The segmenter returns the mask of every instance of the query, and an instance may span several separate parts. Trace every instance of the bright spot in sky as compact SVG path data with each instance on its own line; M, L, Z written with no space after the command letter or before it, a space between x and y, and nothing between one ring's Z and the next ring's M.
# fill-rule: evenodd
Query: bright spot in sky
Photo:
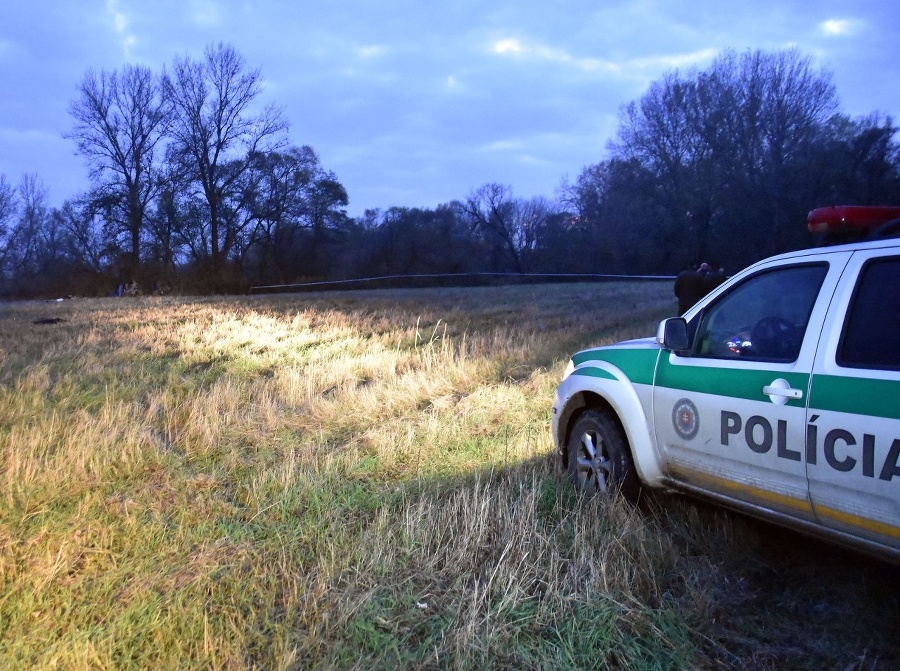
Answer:
M494 47L494 51L499 54L510 53L522 53L523 48L519 41L515 39L505 39L507 40L502 40L496 43Z
M850 21L842 19L832 19L824 22L820 25L822 32L827 35L843 35L847 34L851 31L852 25Z

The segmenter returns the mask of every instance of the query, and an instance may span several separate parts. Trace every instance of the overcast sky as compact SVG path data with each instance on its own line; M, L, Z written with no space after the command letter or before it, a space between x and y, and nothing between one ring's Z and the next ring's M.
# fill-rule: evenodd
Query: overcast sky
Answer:
M552 196L561 181L606 158L606 143L615 134L620 106L638 98L666 71L705 68L722 50L780 50L795 47L831 73L845 113L854 117L875 112L900 114L900 3L896 0L759 0L739 3L707 0L490 0L320 0L36 0L6 3L0 15L0 173L16 186L24 174L36 174L48 190L55 206L87 189L87 169L64 134L73 128L68 109L87 70L116 70L127 64L141 64L160 72L178 56L201 57L207 44L229 42L266 81L261 102L280 106L290 124L290 142L312 146L349 191L349 214L359 216L366 208L430 207L464 197L481 184L495 182L511 186L516 197Z

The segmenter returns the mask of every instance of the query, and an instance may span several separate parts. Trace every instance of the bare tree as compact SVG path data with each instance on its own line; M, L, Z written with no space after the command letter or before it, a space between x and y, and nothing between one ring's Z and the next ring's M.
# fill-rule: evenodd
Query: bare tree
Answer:
M7 182L5 175L0 174L0 282L5 276L7 255L9 247L9 240L10 234L18 208L15 189L12 185Z
M257 115L250 112L262 89L262 79L258 70L247 70L244 60L231 46L220 44L206 48L204 60L196 61L186 57L175 60L171 73L163 76L165 96L173 103L172 143L170 157L180 168L206 206L203 239L206 243L204 251L215 275L221 270L239 236L234 226L249 225L249 219L229 216L227 202L251 168L253 157L259 154L277 150L286 140L287 124L278 110L270 105Z
M8 289L21 296L36 296L63 289L71 291L72 271L79 261L73 250L70 237L62 226L56 211L48 206L48 191L36 175L28 174L22 177L17 190L18 207L13 226L9 234L7 266L10 273Z
M515 211L516 226L518 230L517 243L522 266L527 271L534 271L541 241L554 219L557 210L552 202L544 197L539 196L528 199L517 199Z
M518 273L532 271L542 231L555 210L547 199L539 197L528 200L513 198L511 187L490 183L476 189L460 206L462 215L469 223L471 230L479 232L491 250L491 266L497 270L511 270Z
M95 73L89 71L80 86L80 97L70 104L69 110L75 121L75 128L66 136L76 141L79 152L88 160L92 182L92 201L127 235L130 272L133 278L138 269L141 256L141 233L145 229L149 203L159 194L161 183L158 173L158 164L161 158L159 148L165 137L170 117L170 106L162 95L160 82L150 69L140 66L126 66L120 71Z
M18 189L18 196L20 204L19 215L10 236L10 251L17 275L23 276L36 275L45 270L44 263L48 255L46 247L47 225L49 218L48 193L46 188L35 174L27 174L22 177Z
M72 252L84 265L99 275L105 270L111 256L115 255L115 248L104 230L104 223L99 220L95 209L90 202L80 202L68 201L63 204L62 208L54 212L54 216L62 229L66 232Z
M519 227L517 216L517 207L510 187L490 182L478 188L461 205L464 216L469 220L472 231L479 231L492 249L492 265L494 269L505 270L510 267L514 272L521 273L525 271L521 252L523 247L523 232Z

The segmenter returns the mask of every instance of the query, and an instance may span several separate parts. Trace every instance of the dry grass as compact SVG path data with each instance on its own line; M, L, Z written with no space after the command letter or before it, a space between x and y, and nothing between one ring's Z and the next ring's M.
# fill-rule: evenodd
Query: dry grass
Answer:
M872 583L897 579L890 569L841 554L813 569L796 536L772 546L758 525L670 497L650 498L645 510L576 498L557 469L548 432L550 399L568 356L581 346L652 333L659 318L673 311L668 287L657 283L367 292L218 299L108 299L0 305L0 668L74 669L509 668L881 668L896 662L897 600ZM794 640L811 622L836 631L828 640ZM819 590L826 580L843 580L823 609Z

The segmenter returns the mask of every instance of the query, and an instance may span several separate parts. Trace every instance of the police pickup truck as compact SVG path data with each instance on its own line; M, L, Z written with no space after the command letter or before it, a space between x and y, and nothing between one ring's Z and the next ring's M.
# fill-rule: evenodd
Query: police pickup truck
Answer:
M682 316L662 321L656 336L582 351L572 356L553 400L552 430L556 448L576 487L589 493L618 492L634 499L643 487L667 489L707 498L729 507L896 562L900 560L900 237L900 207L846 207L814 209L807 218L810 231L865 239L789 253L755 263L720 285Z

